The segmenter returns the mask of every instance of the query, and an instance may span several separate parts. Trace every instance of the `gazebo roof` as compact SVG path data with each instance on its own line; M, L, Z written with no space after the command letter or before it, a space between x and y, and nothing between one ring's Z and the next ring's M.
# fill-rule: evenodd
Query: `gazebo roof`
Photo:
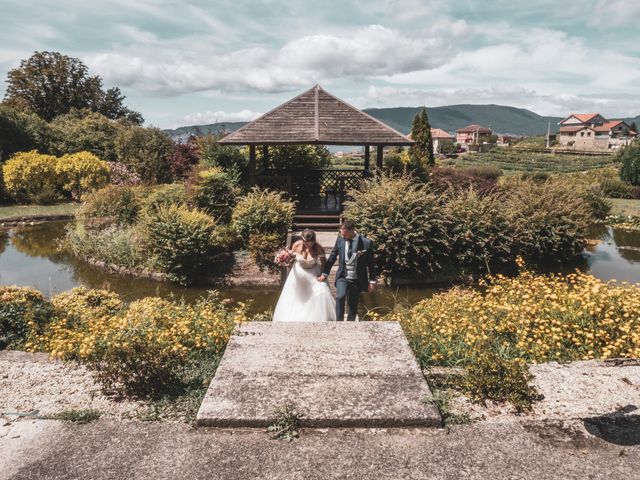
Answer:
M414 143L411 139L378 120L337 98L317 85L221 139L218 143L231 145L288 144L366 145L410 145Z

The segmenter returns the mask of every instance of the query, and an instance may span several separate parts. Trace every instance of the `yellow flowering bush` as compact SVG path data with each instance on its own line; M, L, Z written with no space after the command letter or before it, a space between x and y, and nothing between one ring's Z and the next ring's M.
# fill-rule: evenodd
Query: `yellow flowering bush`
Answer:
M66 155L56 160L56 171L61 181L63 190L72 196L75 200L80 200L84 193L101 188L108 184L110 177L110 168L108 162L102 160L95 155L89 152L85 151Z
M37 290L12 286L0 288L0 349L9 346L34 351L45 351L55 358L80 361L96 372L98 378L107 390L142 396L151 396L178 393L187 389L194 380L202 387L203 371L215 367L236 325L247 320L247 306L241 302L233 306L230 301L221 299L217 292L213 292L193 303L150 297L126 305L117 294L103 290L77 288L54 297L49 302Z
M98 377L107 388L122 388L126 393L142 395L154 395L168 390L183 383L181 377L195 354L221 355L236 324L246 320L246 308L242 305L235 308L228 308L215 293L193 305L151 297L132 303L124 313L113 318L113 323L98 336L95 343L95 359L90 365L97 370Z
M53 312L51 306L40 292L31 288L12 286L0 286L0 349L7 348L21 348L25 342L33 338L42 331L50 320Z
M60 179L56 169L57 157L50 155L40 154L35 150L18 153L11 157L2 167L2 173L6 190L11 196L19 201L32 201L36 203L47 203L56 199L59 194Z
M232 308L214 292L194 304L151 297L136 301L126 307L116 294L105 291L79 288L55 297L52 301L56 312L55 317L43 334L27 345L30 350L46 350L55 358L79 360L95 371L106 389L144 396L159 394L180 385L183 380L182 376L192 360L199 355L218 356L222 353L236 324L247 320L247 311L244 303Z
M510 278L501 275L491 276L482 282L484 291L454 289L420 302L408 311L392 313L391 317L400 321L422 365L463 365L472 363L477 351L491 349L506 358L520 358L529 362L537 362L620 357L640 357L640 289L637 285L605 283L585 273L577 272L569 274L539 275L523 269L518 277Z
M62 358L66 360L87 360L95 358L95 343L100 335L110 328L113 317L124 308L124 304L117 294L104 290L90 290L83 287L79 287L55 296L51 302L56 314L45 331L32 342L27 344L28 348L50 352L53 357Z

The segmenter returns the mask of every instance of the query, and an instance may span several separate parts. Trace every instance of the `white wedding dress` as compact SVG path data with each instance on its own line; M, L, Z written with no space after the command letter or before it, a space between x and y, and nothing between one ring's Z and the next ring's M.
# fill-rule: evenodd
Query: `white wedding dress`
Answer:
M335 321L335 300L326 281L321 283L316 279L321 273L321 261L319 255L306 260L303 255L296 253L294 263L284 285L274 312L273 322L318 322Z

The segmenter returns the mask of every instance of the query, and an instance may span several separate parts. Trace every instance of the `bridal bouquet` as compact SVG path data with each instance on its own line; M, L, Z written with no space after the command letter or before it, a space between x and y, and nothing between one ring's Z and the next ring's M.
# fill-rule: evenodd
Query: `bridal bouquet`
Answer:
M295 260L295 256L291 250L287 248L283 248L275 254L274 262L278 267L283 268L287 268L291 266Z

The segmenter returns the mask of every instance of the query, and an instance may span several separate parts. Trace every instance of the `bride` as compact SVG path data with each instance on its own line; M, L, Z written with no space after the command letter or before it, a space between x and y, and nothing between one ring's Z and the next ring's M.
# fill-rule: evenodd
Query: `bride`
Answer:
M295 260L281 293L273 315L273 322L316 322L335 321L335 301L326 282L320 282L316 280L323 270L325 265L326 259L323 247L316 243L316 235L314 231L306 229L301 233L301 239L292 246Z

